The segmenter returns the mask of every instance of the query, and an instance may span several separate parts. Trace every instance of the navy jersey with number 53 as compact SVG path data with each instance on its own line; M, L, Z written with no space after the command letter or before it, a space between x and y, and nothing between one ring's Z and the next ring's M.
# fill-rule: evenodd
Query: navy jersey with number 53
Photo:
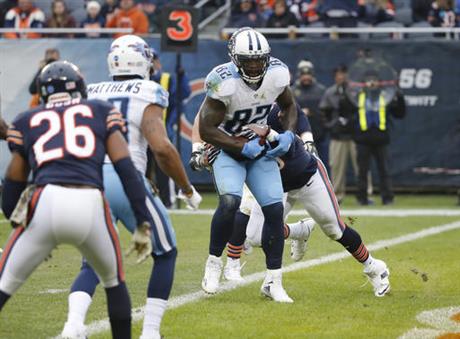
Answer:
M106 152L105 146L107 137L115 131L124 129L124 121L121 114L109 103L99 100L90 100L74 99L69 101L50 103L22 113L15 119L7 135L7 140L11 151L20 153L27 161L33 172L33 183L40 186L48 184L80 184L103 188L102 173L102 166Z

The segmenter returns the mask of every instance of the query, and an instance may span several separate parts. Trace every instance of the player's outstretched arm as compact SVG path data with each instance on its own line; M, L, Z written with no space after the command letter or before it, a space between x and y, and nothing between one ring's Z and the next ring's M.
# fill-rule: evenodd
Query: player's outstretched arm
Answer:
M174 180L179 187L183 196L179 195L186 203L188 208L193 209L197 208L202 199L190 183L184 168L180 157L176 149L170 141L163 123L163 108L154 104L150 104L144 111L143 118L141 124L141 129L144 136L148 142L158 164L162 171Z
M30 170L29 166L27 162L22 155L18 152L12 152L12 158L6 171L5 178L3 183L2 204L2 209L5 216L9 219L17 204L23 191L27 185L27 180Z
M227 108L221 101L206 96L205 100L200 108L199 117L199 134L203 140L213 145L235 153L240 154L244 146L245 142L232 137L221 131L218 127L224 119Z
M138 255L138 264L148 258L152 252L152 248L150 236L151 228L151 220L146 203L146 192L140 175L135 168L129 155L128 146L120 131L115 131L109 135L106 141L106 150L121 181L125 192L136 217L137 227L134 233L131 245L128 254L135 250Z
M0 119L0 140L5 140L6 138L8 127L6 122L1 118Z

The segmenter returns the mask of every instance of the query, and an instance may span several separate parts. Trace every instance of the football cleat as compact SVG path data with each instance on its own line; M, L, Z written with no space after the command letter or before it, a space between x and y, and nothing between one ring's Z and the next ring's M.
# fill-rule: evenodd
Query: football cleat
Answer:
M242 266L240 264L240 259L234 259L227 257L227 262L224 268L224 278L229 281L240 282L244 280L241 275L241 270Z
M300 221L298 225L302 228L301 235L298 239L292 239L291 244L291 251L290 253L291 257L294 261L298 261L302 260L304 256L307 249L307 242L314 228L315 223L313 219L307 218Z
M219 287L220 278L222 271L223 264L221 258L209 254L206 264L205 269L205 273L202 282L202 288L206 293L211 294L215 294Z
M375 296L378 297L382 297L390 291L389 270L387 266L383 260L373 259L372 263L368 265L368 266L364 268L364 274L367 276L373 287Z
M280 268L275 270L267 270L266 275L260 290L263 295L270 298L276 302L285 303L293 303L293 299L290 298L284 289L282 285L282 273Z
M139 339L161 339L162 337L159 331L155 331L153 332L148 335L142 334Z
M86 327L82 324L78 324L67 322L66 322L63 330L60 337L63 339L85 339L87 338L86 331Z

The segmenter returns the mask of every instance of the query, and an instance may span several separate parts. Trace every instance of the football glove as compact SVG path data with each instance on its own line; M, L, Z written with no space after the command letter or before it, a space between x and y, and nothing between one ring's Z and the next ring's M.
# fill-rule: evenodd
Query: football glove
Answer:
M241 154L247 158L251 159L255 159L257 157L264 151L265 147L265 145L260 145L260 138L258 137L256 138L251 140L245 143L241 152Z
M189 165L193 171L201 171L205 168L204 163L204 147L202 147L197 150L192 152L190 162L189 160Z
M137 227L132 237L131 244L127 252L127 257L135 251L137 252L137 264L141 263L147 259L151 255L152 251L151 228L149 222L144 222Z
M317 150L313 141L308 141L304 142L304 149L308 152L317 156L318 154Z
M202 198L200 194L199 194L193 186L191 186L192 190L193 191L189 194L185 194L182 190L179 190L177 197L185 202L187 209L192 210L196 210L199 206L200 202L201 204Z
M275 139L276 140L278 141L278 146L277 146L266 153L267 156L273 158L279 157L283 155L287 152L288 152L291 145L294 140L295 137L292 131L287 131L285 132L277 135Z
M206 144L205 146L204 157L204 162L205 168L209 170L211 169L214 162L221 151L221 149L215 146L210 144Z

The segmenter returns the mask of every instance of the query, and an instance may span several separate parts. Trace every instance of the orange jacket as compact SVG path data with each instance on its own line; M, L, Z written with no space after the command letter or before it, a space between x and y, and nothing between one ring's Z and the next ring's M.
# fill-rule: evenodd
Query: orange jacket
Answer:
M14 7L8 11L5 17L5 21L4 28L43 28L45 19L45 15L41 10L37 8L33 8L28 15L21 15L21 11L18 7ZM20 34L14 33L5 33L4 37L8 39L15 39L23 37L28 38L40 38L42 35L35 33Z
M149 23L146 15L140 10L134 7L127 11L123 10L118 10L112 18L106 25L107 28L126 28L133 27L133 34L143 34L148 33L149 27ZM125 34L119 33L114 34L114 38L120 37Z

